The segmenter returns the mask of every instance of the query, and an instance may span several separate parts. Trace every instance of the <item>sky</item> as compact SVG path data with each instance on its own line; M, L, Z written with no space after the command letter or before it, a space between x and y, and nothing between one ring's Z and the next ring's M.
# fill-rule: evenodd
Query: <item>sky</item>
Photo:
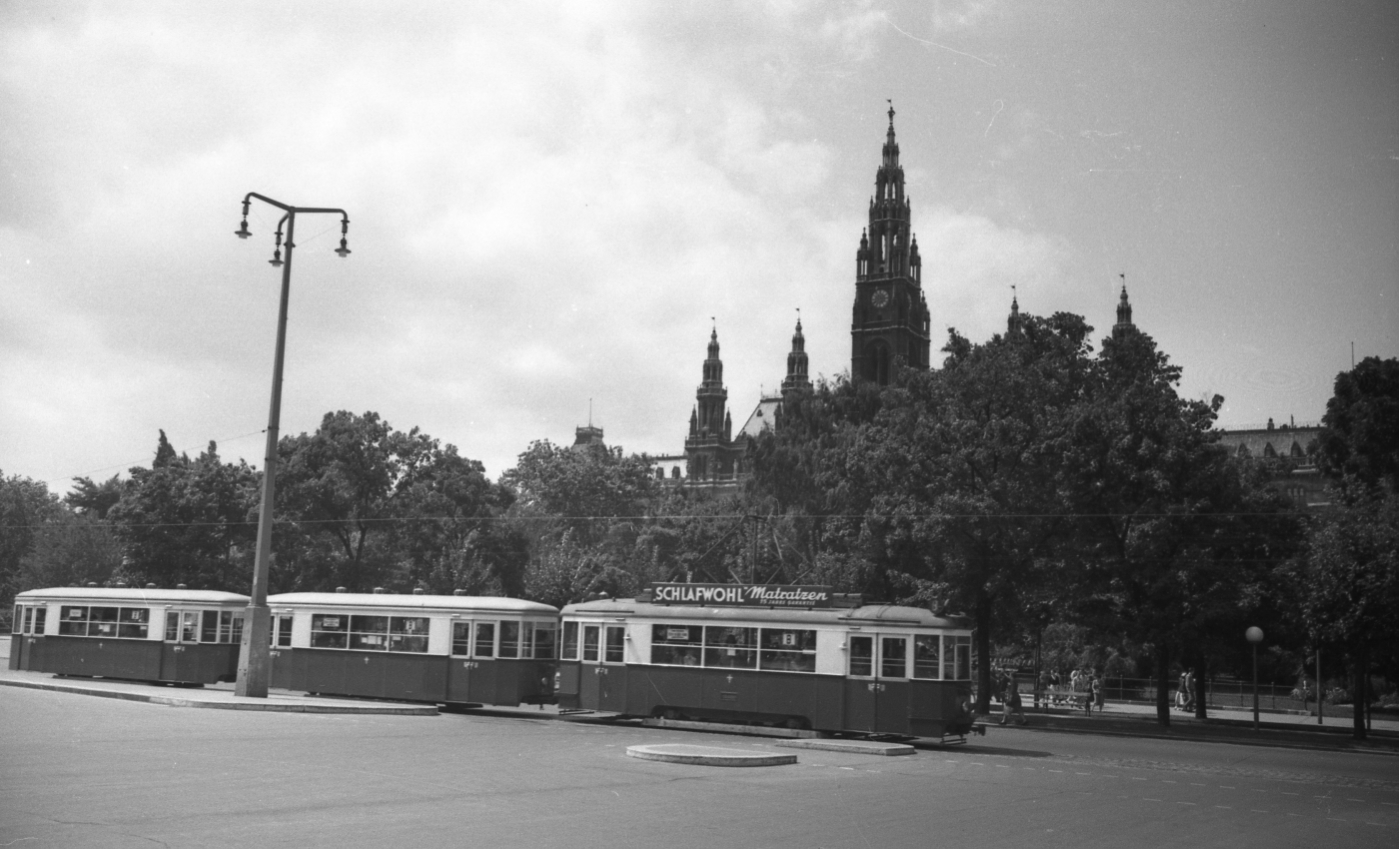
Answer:
M627 452L680 453L711 329L717 329L734 427L781 381L799 309L813 377L848 371L855 262L892 101L937 351L950 327L979 342L1002 330L1014 287L1024 313L1076 312L1107 336L1124 274L1136 321L1183 370L1183 396L1224 396L1221 427L1320 421L1336 375L1364 356L1399 357L1399 8L1394 2L1061 2L471 2L5 3L0 28L0 473L30 477L64 493L78 475L101 480L152 460L160 431L191 457L215 440L224 459L263 463L281 271L268 265L280 210L254 202L246 241L233 236L250 190L291 205L348 210L350 257L338 258L338 217L298 215L280 433L312 432L328 411L376 412L399 430L419 428L500 476L535 439L566 445L589 419Z

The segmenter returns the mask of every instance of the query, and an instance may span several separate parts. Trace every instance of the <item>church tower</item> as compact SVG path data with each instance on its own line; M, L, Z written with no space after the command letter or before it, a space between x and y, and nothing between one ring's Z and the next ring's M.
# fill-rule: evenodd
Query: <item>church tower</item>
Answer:
M719 478L731 478L735 472L735 449L732 439L732 420L726 409L727 392L723 384L723 369L716 329L712 330L708 348L708 355L703 365L703 378L696 395L696 404L691 414L689 435L685 443L685 452L687 459L687 476L694 481Z
M1132 312L1125 286L1125 275L1124 273L1119 303L1117 309L1117 321L1112 330L1113 339L1119 339L1135 329L1132 320Z
M811 389L811 383L808 374L808 357L804 350L804 338L800 319L798 319L792 341L792 349L787 358L787 374L781 385L781 394L785 398L794 391Z
M869 225L862 234L857 255L856 293L853 309L851 379L889 383L896 358L902 358L910 368L929 367L930 333L929 313L921 287L921 264L916 239L911 232L911 207L904 190L904 179L893 123L895 112L890 104L888 130L876 179L875 193L869 204Z

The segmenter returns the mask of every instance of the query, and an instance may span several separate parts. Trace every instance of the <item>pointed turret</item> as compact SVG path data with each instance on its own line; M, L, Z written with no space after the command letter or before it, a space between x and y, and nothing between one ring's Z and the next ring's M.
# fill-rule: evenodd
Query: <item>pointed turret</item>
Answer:
M722 380L723 369L716 327L712 332L708 347L708 355L703 365L703 380L697 391L697 402L698 434L699 438L719 439L723 433L727 393Z
M1018 298L1013 291L1013 296L1010 313L1007 323L1007 334L1019 333L1021 329L1021 319L1018 306Z
M1132 310L1125 287L1125 275L1124 273L1119 303L1117 307L1117 321L1112 330L1112 338L1121 338L1131 331L1136 330L1132 321Z
M811 390L811 383L808 376L808 358L804 350L804 337L799 317L792 340L792 349L787 358L787 374L781 385L781 394L785 397L791 392L802 389Z
M905 177L893 121L895 113L891 102L888 112L889 122L876 174L875 191L869 202L867 227L862 231L857 256L856 294L852 319L852 377L886 383L892 377L894 360L901 358L908 367L928 368L930 345L930 318L921 287L921 259L911 227L911 205L905 191Z

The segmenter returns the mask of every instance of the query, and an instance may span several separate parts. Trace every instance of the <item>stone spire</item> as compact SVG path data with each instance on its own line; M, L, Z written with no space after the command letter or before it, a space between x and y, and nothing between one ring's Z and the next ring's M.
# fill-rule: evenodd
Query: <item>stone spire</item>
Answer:
M1015 286L1012 286L1013 292L1013 296L1010 313L1007 323L1007 334L1018 333L1021 328L1021 319L1018 306L1018 299L1015 290Z
M905 177L893 121L895 113L891 103L888 112L889 122L876 175L875 191L869 202L867 226L863 229L857 251L856 291L852 312L851 378L886 383L891 379L895 361L900 359L909 367L925 369L929 366L930 338L929 310L921 286L921 258L911 228L911 205L905 191Z
M811 383L808 376L808 358L804 350L804 339L801 322L799 316L792 340L792 349L787 358L787 374L781 385L781 393L784 397L795 390L802 389L811 390Z
M1117 307L1117 321L1112 330L1112 338L1121 338L1131 331L1135 329L1132 319L1132 310L1125 287L1125 274L1121 274L1122 285L1119 303Z
M708 347L708 356L703 365L703 380L697 391L697 435L701 438L720 439L725 429L725 410L727 393L722 380L723 365L721 359L716 327L712 332Z

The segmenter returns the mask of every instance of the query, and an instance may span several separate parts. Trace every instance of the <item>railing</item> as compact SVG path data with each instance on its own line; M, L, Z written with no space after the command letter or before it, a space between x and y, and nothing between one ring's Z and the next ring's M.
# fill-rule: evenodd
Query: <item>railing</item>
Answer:
M1206 708L1251 708L1253 703L1253 690L1251 682L1229 679L1207 679L1205 683ZM1302 710L1314 711L1316 706L1315 689L1311 689L1306 698L1292 685L1259 683L1258 692L1260 709L1273 711ZM1156 681L1149 679L1109 677L1102 679L1104 699L1111 701L1129 701L1155 703L1157 691ZM1175 704L1177 687L1173 684L1169 689L1169 702Z

